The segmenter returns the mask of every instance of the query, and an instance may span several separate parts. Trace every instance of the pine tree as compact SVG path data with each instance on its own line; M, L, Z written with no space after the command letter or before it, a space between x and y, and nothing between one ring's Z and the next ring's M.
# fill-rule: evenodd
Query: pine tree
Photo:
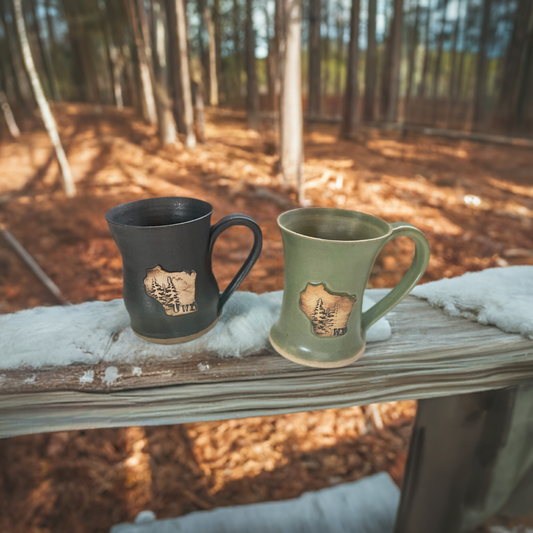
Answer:
M315 335L316 334L325 334L327 331L327 313L323 306L323 301L320 297L317 301L315 308L312 315L312 322Z
M179 292L176 288L170 275L167 279L168 284L165 289L165 296L168 300L167 305L173 307L175 312L178 313L179 311L180 301L179 296Z
M164 306L167 305L167 298L165 294L165 292L162 286L157 282L156 278L152 278L152 284L151 289L149 295L154 298Z

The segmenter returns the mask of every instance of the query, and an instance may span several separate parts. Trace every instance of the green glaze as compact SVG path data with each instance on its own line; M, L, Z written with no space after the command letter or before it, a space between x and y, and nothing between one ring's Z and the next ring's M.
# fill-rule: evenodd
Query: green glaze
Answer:
M364 351L366 340L366 332L370 326L394 307L408 294L421 278L428 264L430 253L428 241L422 232L410 224L401 222L390 224L374 216L354 211L329 208L304 208L285 212L278 219L283 241L285 261L285 282L283 300L280 317L271 329L270 338L273 347L283 356L306 365L322 367L337 367L347 365L361 356ZM392 239L401 236L411 237L415 243L415 255L411 266L405 276L389 294L370 309L362 314L362 299L375 259L384 246ZM339 323L343 319L347 329L322 326L329 320ZM321 336L327 330L331 336Z

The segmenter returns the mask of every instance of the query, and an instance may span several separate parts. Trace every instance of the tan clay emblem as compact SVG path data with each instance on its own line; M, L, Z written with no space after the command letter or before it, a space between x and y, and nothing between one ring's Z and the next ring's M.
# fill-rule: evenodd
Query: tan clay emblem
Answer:
M300 307L311 322L313 333L318 336L323 337L333 337L345 335L347 331L347 323L356 300L356 296L351 296L344 294L335 294L330 292L326 289L324 284L313 284L309 283L306 288L301 294L299 303Z
M167 272L159 265L152 269L148 269L144 284L146 292L149 296L157 300L164 308L167 315L174 316L191 313L197 311L197 306L195 300L195 285L197 273L193 271L189 272Z

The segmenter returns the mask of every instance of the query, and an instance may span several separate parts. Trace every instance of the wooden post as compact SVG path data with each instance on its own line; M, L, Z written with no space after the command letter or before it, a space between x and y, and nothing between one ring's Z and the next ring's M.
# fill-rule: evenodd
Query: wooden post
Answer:
M28 40L22 11L21 0L13 0L17 27L24 60L31 82L36 100L39 107L46 130L54 147L61 171L65 190L67 196L71 197L75 195L76 191L69 164L67 159L58 133L56 124L48 103L43 92L41 84L38 76L36 70Z

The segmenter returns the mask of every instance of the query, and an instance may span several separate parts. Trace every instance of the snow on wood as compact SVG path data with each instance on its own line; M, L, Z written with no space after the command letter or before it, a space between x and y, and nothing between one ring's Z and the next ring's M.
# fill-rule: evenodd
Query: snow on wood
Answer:
M87 361L65 366L46 366L39 368L13 368L0 370L0 437L48 431L141 425L155 425L267 415L407 399L432 397L494 389L522 383L533 378L533 341L461 318L448 316L442 311L415 297L408 297L388 315L393 337L386 341L370 343L361 359L348 367L336 369L316 369L295 364L279 356L270 347L251 352L241 337L250 330L241 331L244 321L236 321L235 328L224 344L205 337L198 339L205 345L175 358L164 357L165 351L177 348L143 343L125 328L127 317L120 301L86 304L66 308L65 322L52 324L57 335L66 332L63 348L75 350ZM14 336L4 321L20 314L0 316L1 339L0 360L4 361L21 337L33 338L31 349L33 357L59 355L56 343L39 341L32 331L31 321ZM93 336L92 344L77 345L68 318L86 306L94 311L92 321L77 326ZM276 293L261 296L245 293L239 296L248 299L276 297ZM232 343L235 353L248 353L244 358L228 357ZM382 298L386 291L368 291L374 299ZM264 319L255 325L253 329L269 329ZM97 352L99 362L91 365ZM102 328L108 332L100 338ZM280 303L272 302L272 310Z
M480 272L470 273L454 278L441 280L416 287L411 293L415 296L426 299L432 304L441 307L451 316L460 316L474 320L482 324L493 325L510 333L519 333L533 340L533 266L513 266L504 268L491 268Z

